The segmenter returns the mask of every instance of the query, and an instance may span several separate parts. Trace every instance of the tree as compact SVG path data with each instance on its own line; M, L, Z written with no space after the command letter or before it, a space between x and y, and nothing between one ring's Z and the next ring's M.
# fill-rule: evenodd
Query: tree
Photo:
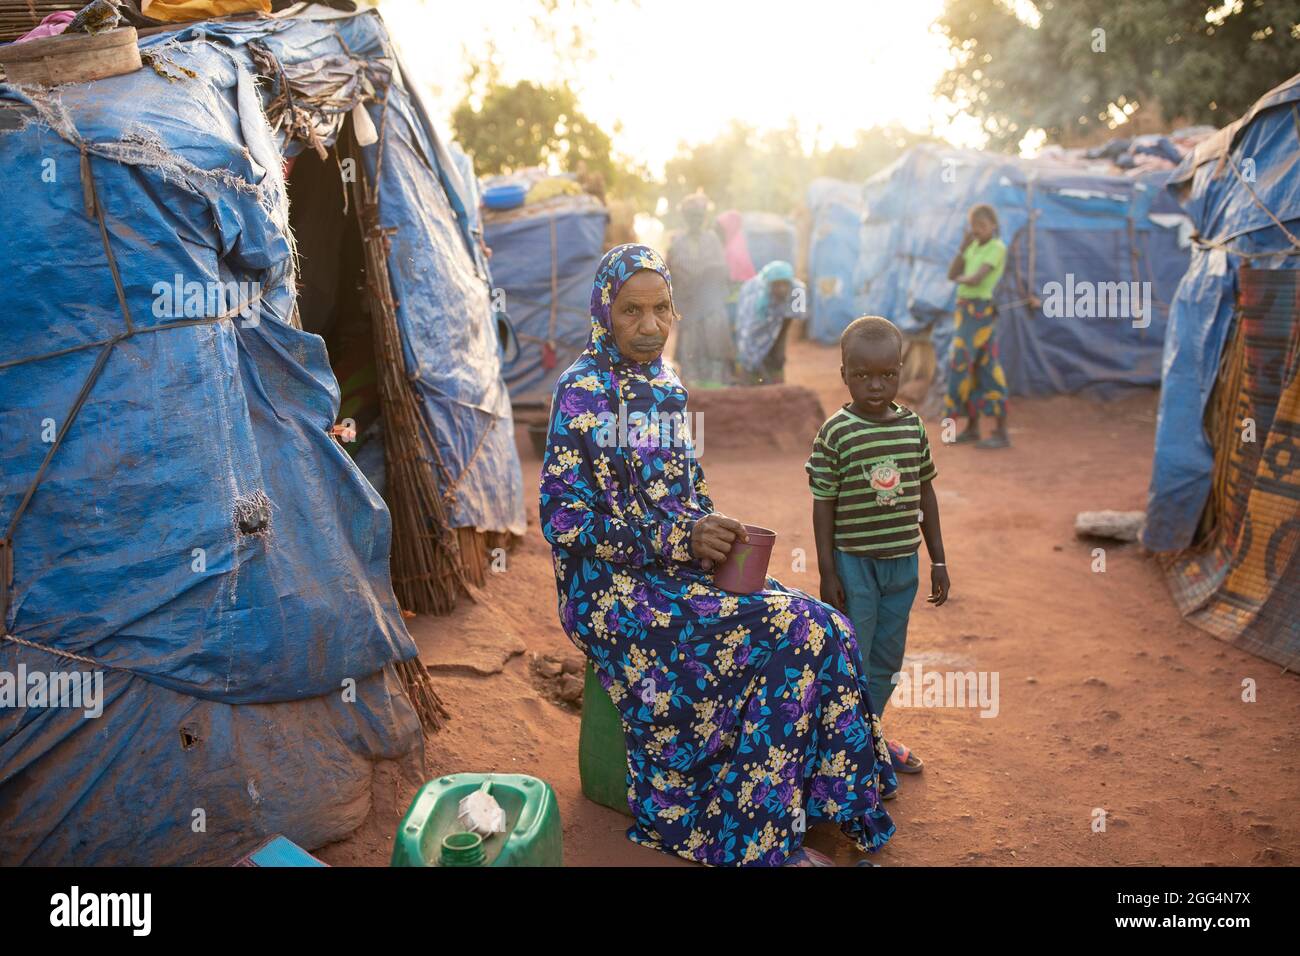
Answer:
M608 195L627 199L642 207L648 204L652 187L647 169L612 149L610 136L580 111L575 94L565 83L547 86L524 80L511 86L490 80L476 109L472 94L457 107L451 118L456 141L473 157L477 175L499 174L531 166L556 167L567 172L580 173L589 181L598 177Z
M803 146L800 131L793 123L785 128L764 132L736 122L712 140L695 146L682 145L665 166L665 194L673 207L685 196L699 188L709 195L718 209L758 210L789 214L802 205L809 182L822 175L859 183L898 157L909 146L932 137L903 130L877 128L858 132L852 145L809 151Z
M1300 36L1295 3L1244 0L1215 4L1200 0L1129 0L1119 5L1107 0L1049 0L1033 5L1022 1L1018 17L1004 0L948 0L937 25L946 35L958 61L941 79L936 92L982 120L994 146L1010 148L1032 129L1043 128L1051 141L1068 142L1094 138L1140 109L1155 113L1161 125L1178 121L1222 125L1244 112L1259 96L1295 72L1295 42Z
M591 168L603 170L610 167L610 138L579 110L573 92L565 85L546 87L527 80L511 86L496 84L488 89L477 110L467 98L455 109L452 119L456 140L474 157L477 171L485 175L506 172L528 166L545 165L554 159L561 168L574 171L582 160Z

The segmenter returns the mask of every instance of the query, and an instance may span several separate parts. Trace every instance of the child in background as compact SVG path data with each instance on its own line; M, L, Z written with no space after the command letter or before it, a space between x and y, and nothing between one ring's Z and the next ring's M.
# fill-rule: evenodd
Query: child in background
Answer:
M946 601L949 589L936 497L932 485L936 472L923 423L914 412L894 402L901 372L903 336L885 317L865 316L855 319L841 336L842 376L852 398L819 429L806 467L814 500L813 522L821 579L820 598L845 613L854 625L867 678L873 712L882 715L893 688L893 676L902 670L909 614L918 586L918 549L923 536L931 562L931 588L927 601L939 607ZM924 763L903 744L887 741L895 771L920 773ZM892 798L897 785L882 795Z
M998 236L998 221L994 209L985 203L971 208L968 217L969 226L958 253L949 265L948 278L958 284L945 411L950 418L965 413L969 418L968 427L955 439L956 443L974 442L981 449L1009 448L1006 414L1007 381L999 360L995 337L996 311L992 298L1006 266L1006 246ZM979 420L981 415L994 419L996 423L992 436L981 440Z

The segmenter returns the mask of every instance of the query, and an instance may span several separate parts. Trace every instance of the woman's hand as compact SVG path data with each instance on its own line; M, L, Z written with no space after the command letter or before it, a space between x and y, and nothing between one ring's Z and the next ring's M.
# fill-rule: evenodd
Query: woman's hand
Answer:
M931 566L931 592L926 600L937 607L946 602L950 586L949 577L945 566Z
M690 542L691 550L695 557L701 560L702 565L707 569L726 559L732 547L733 542L738 538L743 542L747 542L748 538L742 523L717 512L712 512L696 522L692 530Z

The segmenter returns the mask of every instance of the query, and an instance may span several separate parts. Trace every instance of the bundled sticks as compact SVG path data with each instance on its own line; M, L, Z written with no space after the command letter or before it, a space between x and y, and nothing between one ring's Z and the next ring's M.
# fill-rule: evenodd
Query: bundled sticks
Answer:
M418 613L448 614L460 593L471 589L462 561L461 536L451 527L438 477L425 440L427 430L416 395L407 375L387 263L389 239L379 220L377 188L367 179L360 151L349 129L345 142L356 173L351 185L362 236L380 401L384 416L387 501L393 522L391 568L394 591L402 607ZM426 668L418 659L401 663L397 669L426 732L438 730L448 715Z
M362 170L360 156L352 149L358 173L352 188L362 232L380 400L384 418L388 502L393 521L392 568L394 590L402 606L418 613L448 614L466 583L458 536L451 527L435 470L423 437L422 411L406 374L399 328L387 267L388 238L379 223L377 202Z

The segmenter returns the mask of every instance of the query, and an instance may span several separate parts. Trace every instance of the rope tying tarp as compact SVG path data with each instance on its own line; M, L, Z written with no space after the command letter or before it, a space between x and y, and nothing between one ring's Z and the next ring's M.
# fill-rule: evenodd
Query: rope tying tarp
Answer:
M89 144L78 136L76 144L79 150L81 179L87 215L95 217L126 330L110 338L35 356L0 363L0 370L78 351L98 347L100 352L17 509L14 513L0 543L0 627L7 627L9 604L14 572L14 536L19 523L41 483L51 462L77 418L101 372L118 343L143 333L222 322L244 313L266 294L263 289L233 309L214 317L206 317L147 328L138 328L134 323L110 239L103 207L98 198ZM23 641L5 633L5 639L32 646L42 646Z

